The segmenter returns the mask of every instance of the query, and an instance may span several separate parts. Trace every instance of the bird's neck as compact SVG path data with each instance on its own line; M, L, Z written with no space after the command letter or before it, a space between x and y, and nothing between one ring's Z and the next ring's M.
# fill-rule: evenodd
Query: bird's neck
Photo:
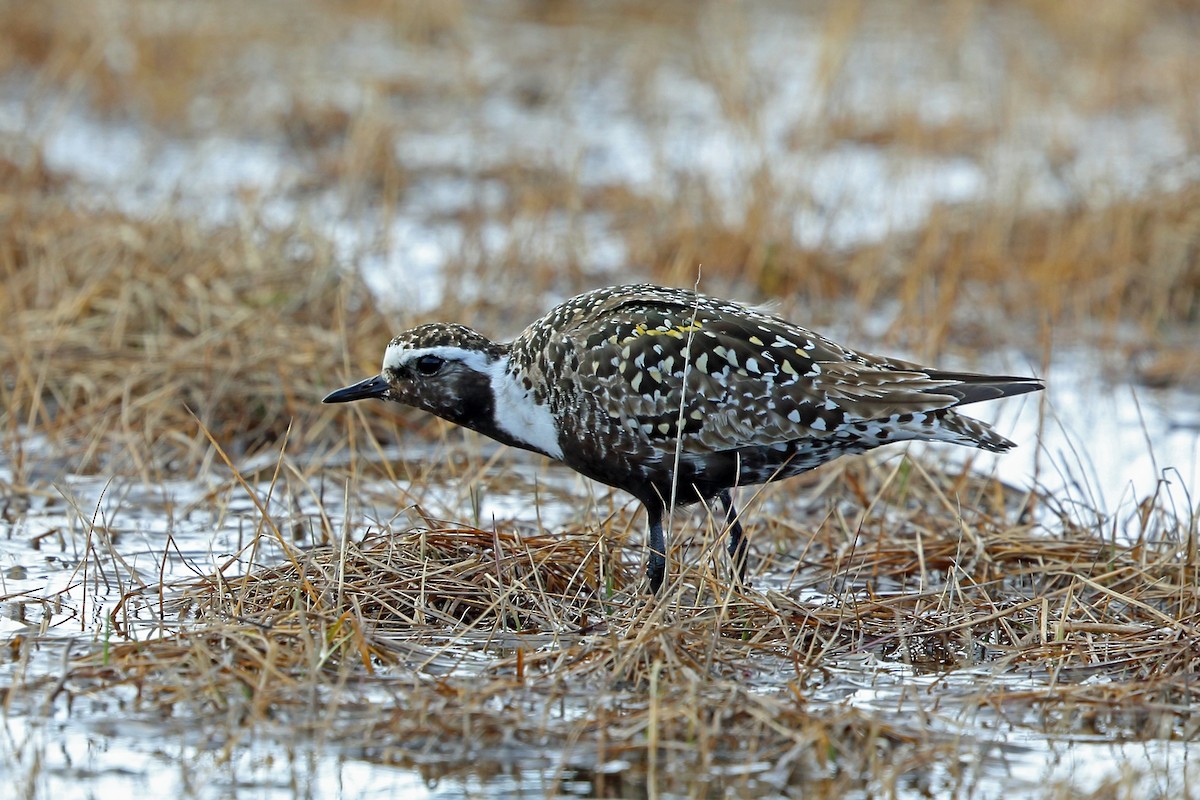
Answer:
M511 355L507 353L489 363L487 368L492 401L489 415L485 413L478 423L469 426L503 443L533 451L561 460L563 455L554 418L549 407L536 401L532 390L526 388L523 374L512 368Z

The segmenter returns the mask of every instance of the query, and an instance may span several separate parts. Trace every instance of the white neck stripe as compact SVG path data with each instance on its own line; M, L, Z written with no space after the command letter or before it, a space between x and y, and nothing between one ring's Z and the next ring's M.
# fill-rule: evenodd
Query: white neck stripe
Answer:
M494 401L494 414L497 427L516 441L523 442L553 458L561 460L563 455L553 417L548 407L535 401L531 391L526 390L519 378L508 373L509 356L505 356L489 364L486 369L489 374Z

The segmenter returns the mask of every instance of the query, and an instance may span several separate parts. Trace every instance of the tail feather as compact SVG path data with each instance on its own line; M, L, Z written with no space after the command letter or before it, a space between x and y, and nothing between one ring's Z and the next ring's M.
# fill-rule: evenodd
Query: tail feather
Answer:
M997 453L1005 452L1016 446L1014 442L1001 435L984 422L948 410L940 415L937 438L940 440L978 448Z

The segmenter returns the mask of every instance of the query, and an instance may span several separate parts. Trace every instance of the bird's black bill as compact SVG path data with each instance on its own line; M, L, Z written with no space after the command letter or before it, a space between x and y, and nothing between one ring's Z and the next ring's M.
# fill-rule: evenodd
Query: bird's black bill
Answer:
M387 381L381 374L337 390L326 396L322 402L327 404L348 402L373 398L386 399L389 388Z

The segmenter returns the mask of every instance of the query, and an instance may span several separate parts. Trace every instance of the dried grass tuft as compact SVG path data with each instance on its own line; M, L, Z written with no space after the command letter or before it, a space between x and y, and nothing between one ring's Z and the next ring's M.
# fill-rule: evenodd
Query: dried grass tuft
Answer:
M0 272L5 286L0 305L5 324L0 332L0 402L14 442L18 426L37 431L61 445L78 442L84 451L80 471L132 462L135 469L185 470L203 457L204 443L196 418L236 454L250 454L277 442L293 424L293 441L313 443L342 436L318 401L348 375L372 369L392 328L355 274L338 268L324 240L297 229L276 233L225 228L209 230L185 221L133 219L114 212L80 213L50 197L0 217ZM376 420L398 419L385 409Z
M855 711L808 699L900 670L971 681L942 712L1002 711L1011 724L1067 736L1099 731L1123 737L1186 739L1198 733L1196 672L1200 667L1200 574L1194 521L1178 520L1151 504L1143 511L1154 533L1135 543L1117 543L1094 530L1072 525L1053 533L1028 520L1030 499L994 481L917 462L880 466L859 460L839 480L823 482L804 545L794 528L767 524L753 539L767 584L738 593L706 555L721 542L680 538L672 554L679 576L659 599L644 596L639 564L615 546L616 527L570 531L561 536L439 525L381 532L360 542L292 551L278 562L235 577L218 572L193 582L128 596L120 615L156 619L170 634L111 646L72 669L72 685L134 684L146 704L207 709L318 724L303 711L314 691L340 686L319 731L332 741L369 741L376 757L395 764L438 756L498 758L513 741L587 768L619 756L637 766L621 773L686 783L696 769L761 760L786 766L754 781L862 780L923 771L955 749L937 729L905 716ZM949 497L991 497L963 516Z

